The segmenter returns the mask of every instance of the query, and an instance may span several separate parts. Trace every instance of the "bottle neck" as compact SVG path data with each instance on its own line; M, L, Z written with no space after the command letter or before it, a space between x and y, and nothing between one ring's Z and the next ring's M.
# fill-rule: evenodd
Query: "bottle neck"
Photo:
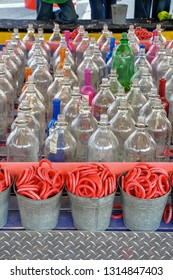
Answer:
M90 71L85 71L84 78L84 86L88 86L91 85L91 75Z
M164 97L165 97L165 93L166 81L165 79L160 79L159 84L159 94L161 98Z
M53 119L57 119L57 117L60 113L60 102L56 103L53 103Z

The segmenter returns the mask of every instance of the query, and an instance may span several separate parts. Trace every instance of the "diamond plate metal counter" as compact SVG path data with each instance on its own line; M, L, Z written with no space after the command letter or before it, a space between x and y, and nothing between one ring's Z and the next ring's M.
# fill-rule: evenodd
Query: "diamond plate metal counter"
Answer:
M173 233L159 232L148 233L120 232L99 232L63 231L54 231L44 232L16 231L10 231L0 232L0 260L24 260L28 259L33 260L46 260L50 259L53 260L71 260L69 259L78 260L80 259L85 260L119 260L141 260L148 260L152 259L161 260L173 260Z

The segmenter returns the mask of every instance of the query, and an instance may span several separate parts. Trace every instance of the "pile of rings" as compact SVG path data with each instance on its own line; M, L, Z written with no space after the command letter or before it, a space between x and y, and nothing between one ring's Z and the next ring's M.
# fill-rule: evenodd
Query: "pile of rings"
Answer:
M85 197L90 198L100 198L111 194L115 192L116 190L116 178L114 174L110 171L108 167L103 164L99 163L94 163L92 164L82 165L72 171L67 173L66 180L66 185L67 191L68 191L76 195Z
M1 165L0 168L0 192L2 192L6 190L10 185L11 187L12 182L10 172L7 168L3 167L5 168L1 168Z
M23 196L33 199L37 200L46 199L51 197L59 193L62 189L64 185L65 180L65 176L63 172L54 170L50 161L46 159L44 159L39 162L38 167L32 166L22 170L17 179L15 184L17 193ZM46 168L42 165L46 163Z

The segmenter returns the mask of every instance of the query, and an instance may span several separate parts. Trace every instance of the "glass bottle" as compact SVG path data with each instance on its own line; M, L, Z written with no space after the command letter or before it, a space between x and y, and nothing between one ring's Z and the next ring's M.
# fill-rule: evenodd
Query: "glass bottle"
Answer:
M71 91L72 93L71 85L68 78L64 78L62 82L62 86L59 91L58 91L54 97L54 99L59 99L61 103L60 109L61 115L64 108L67 103L71 98Z
M102 78L107 77L108 70L107 69L107 65L104 61L102 57L101 53L98 46L95 46L94 50L93 51L93 60L99 69L99 78L100 82L98 83L101 83L102 79Z
M44 98L40 91L37 89L35 85L37 84L35 82L33 76L28 76L28 83L27 81L26 86L25 88L19 97L19 103L24 99L26 98L26 94L28 86L30 86L30 90L32 87L32 91L34 91L37 97L41 102L44 106L45 103Z
M84 83L83 87L82 87L80 92L82 95L83 96L88 99L89 106L91 106L93 98L94 98L96 93L92 85L91 84L91 73L90 69L86 68L84 71Z
M43 31L43 29L42 28L38 28L38 36L40 44L40 45L46 52L48 56L48 60L50 60L50 54L51 56L50 51L50 47L48 43L44 40Z
M160 162L169 161L170 153L171 134L172 132L171 124L166 115L161 104L161 100L157 99L159 100L155 100L155 104L153 104L152 111L150 115L146 118L146 122L148 125L148 130L150 134L153 138L156 144L156 161Z
M8 69L11 74L13 78L13 86L15 94L17 97L17 93L18 81L17 77L18 73L17 75L18 70L16 65L10 57L10 53L9 53L7 48L5 46L3 49L2 56L1 56L4 63L5 68Z
M95 118L99 121L102 114L107 114L107 111L109 107L113 102L115 99L114 95L111 92L109 86L108 80L107 78L103 78L102 80L102 84L100 85L100 89L93 99L92 102L92 112Z
M53 106L53 111L52 109L53 112L51 120L48 122L47 131L47 137L49 136L52 131L55 127L55 122L57 122L58 118L59 113L60 115L60 100L58 99L53 99L52 104L53 104L52 108Z
M164 43L166 43L166 41L167 41L162 32L161 24L157 24L156 27L157 33L158 31L159 40Z
M65 56L66 56L65 51L66 49L65 48L61 48L60 50L59 57L60 60L56 67L56 68L61 69L63 68ZM54 69L55 71L55 68Z
M170 68L170 64L169 66L171 59L171 51L170 49L166 49L166 53L161 61L157 64L156 71L156 82L158 87L159 85L159 80L164 77L164 76L169 69Z
M146 98L147 100L149 97L149 95L151 91L151 88L154 87L153 79L152 78L150 72L149 74L149 69L145 67L143 67L143 69L141 71L141 77L138 82L138 84L140 88L141 93L143 93L143 94Z
M128 43L127 34L126 32L122 33L122 38L121 38L119 46L116 49L113 55L113 57L112 68L117 70L116 71L118 76L118 79L121 84L125 89L125 91L128 91L130 88L130 84L131 84L130 80L134 73L134 55Z
M81 102L81 97L79 89L79 87L73 87L71 94L71 98L70 99L67 103L63 109L63 111L62 111L65 116L66 122L67 120L69 127L71 124L71 123L75 117L79 114L79 109Z
M68 124L65 120L65 116L61 114L58 117L58 122L55 123L55 128L46 140L45 143L45 157L49 159L50 161L55 162L70 162L75 161L76 143L76 142L74 138L70 132L68 128Z
M97 122L91 112L91 108L92 107L88 106L88 102L86 99L82 99L82 103L79 109L79 113L72 122L70 130L75 139L77 144L75 161L80 162L87 162L88 158L88 141L90 137L94 132L97 128Z
M81 42L79 44L76 49L76 67L77 69L82 62L83 60L83 55L86 50L89 46L89 41L88 32L85 31Z
M13 49L14 53L18 56L21 61L22 65L22 69L24 72L25 64L25 55L22 49L18 43L16 39L16 38L15 34L12 34L12 36L11 41L10 41L13 47ZM24 75L22 76L23 78L24 81Z
M138 82L139 81L134 80L131 89L127 95L127 100L133 109L134 110L134 114L133 117L135 122L137 122L139 113L140 110L147 101L146 97L144 95L140 90L140 88Z
M146 117L145 118L151 113L153 104L157 98L158 99L159 99L159 95L158 94L157 89L156 87L152 87L151 90L150 95L149 93L149 97L147 101L142 107L139 112L139 115Z
M129 25L128 33L127 34L128 39L132 38L130 37L135 37L136 42L139 44L140 41L139 40L135 33L134 25L130 24L132 25Z
M53 55L53 65L56 59L59 55L59 52L61 48L67 48L66 44L65 39L64 37L61 37L61 40L58 46L54 52Z
M11 126L11 131L15 129L16 127L16 120L18 123L18 119L16 119L21 117L21 113L23 113L25 117L27 122L27 126L31 129L32 133L36 136L39 141L39 145L41 149L43 145L42 140L41 133L42 135L42 133L39 121L36 118L32 112L32 109L30 105L28 100L26 99L25 99L20 103L20 107L18 111L17 117L13 122Z
M146 57L150 64L151 64L154 58L157 54L159 49L159 38L160 37L156 36L155 35L153 43L149 49L146 54Z
M22 40L20 38L20 34L18 28L14 28L13 31L14 36L15 34L15 38L17 42L17 43L23 51L24 52L24 56L25 66L26 64L26 57L27 51L26 46Z
M117 91L116 97L114 101L109 107L107 111L108 117L109 115L109 120L110 120L116 115L118 111L118 106L119 108L120 104L121 101L126 102L126 107L128 108L129 112L132 117L134 116L134 111L131 106L128 102L127 99L127 95L126 95L123 87L121 86L122 87L118 88L118 93Z
M77 86L78 86L78 78L74 71L73 70L71 65L67 59L65 57L62 71L63 76L69 78L72 87Z
M164 78L165 78L167 82L171 77L173 73L173 57L170 59L169 68L163 77Z
M28 65L32 70L32 72L34 72L38 65L38 59L39 61L41 57L42 60L42 63L45 65L48 70L49 70L49 64L47 60L43 55L41 48L39 49L40 48L36 49L36 47L31 58L29 59L27 65L28 63Z
M46 116L45 109L44 105L43 105L37 96L34 87L34 85L28 83L28 86L26 90L26 98L28 99L30 107L31 107L32 111L32 113L38 121L40 125L41 129L42 143L43 143L45 137L45 133L46 125L45 120ZM19 111L21 106L22 106L20 102L18 109Z
M57 69L57 71L55 73L53 82L52 82L48 88L47 93L48 97L47 112L47 121L49 122L51 120L53 112L52 102L54 98L57 93L61 88L62 87L63 79L64 78L63 75L62 69Z
M106 62L106 55L109 53L110 49L110 42L112 37L113 39L112 34L112 32L109 31L107 35L107 39L106 40L103 44L101 48L101 52L103 60Z
M70 40L70 31L69 30L65 30L64 33L64 34L66 45L70 52L72 52L72 46Z
M97 39L97 44L99 47L100 50L101 48L106 41L110 31L109 32L108 26L109 25L105 24L104 23L102 33L98 40Z
M159 80L159 85L158 92L161 100L161 104L162 104L167 114L168 117L169 109L169 104L168 100L167 100L165 95L166 83L166 79L163 78Z
M30 49L28 53L28 63L33 56L36 50L40 50L45 59L48 61L49 59L48 55L45 49L41 47L41 42L40 44L39 38L40 37L36 36L35 41Z
M116 137L113 133L110 128L110 124L108 121L108 115L104 114L103 113L100 117L100 121L98 123L98 127L96 131L91 135L88 141L88 161L91 162L117 162L118 160L119 143Z
M9 124L10 126L14 119L14 103L15 95L13 87L10 83L6 78L5 75L4 66L2 63L0 66L0 88L6 96L7 100L7 118L8 126Z
M125 142L124 147L124 161L127 162L155 162L156 158L156 144L154 140L148 132L147 123L146 125L145 119L143 116L139 116L137 122L135 131L129 136Z
M39 60L38 58L38 65L36 69L34 71L32 75L35 81L36 85L36 87L41 93L43 95L45 104L49 103L48 102L48 97L47 92L48 88L52 82L53 80L52 76L51 75L42 61L41 57Z
M93 56L90 55L90 53L86 52L84 59L77 69L77 73L80 90L83 86L84 82L84 71L86 68L90 69L91 73L91 83L94 88L95 91L97 91L98 87L99 82L100 84L99 73L99 69L93 60Z
M14 88L15 80L14 82L13 77L11 73L5 65L4 61L3 60L1 55L0 58L0 67L1 69L1 64L4 69L5 76L6 78L10 83L13 87L13 90ZM14 96L16 96L16 94L15 89L14 92Z
M58 23L54 23L54 25L53 32L49 38L48 42L54 42L59 43L61 40L61 36L62 38L60 31L59 24Z
M109 76L108 74L109 82L110 89L113 95L116 96L117 91L118 93L119 88L123 88L122 87L118 80L118 76L116 72L116 69L111 69Z
M129 112L129 109L126 100L121 100L119 105L117 114L111 119L110 124L110 128L114 134L117 138L119 143L119 161L123 161L124 159L124 144L127 139L135 129L135 123Z
M173 92L172 88L173 90L173 73L171 77L166 83L166 98L168 101L168 103Z
M16 125L15 129L11 132L6 141L7 151L7 161L10 162L38 162L39 160L39 142L37 138L33 133L29 127L28 127L26 119L24 113L19 113L22 114L17 122L16 120Z
M131 35L129 39L128 37L129 43L129 45L133 52L134 53L135 61L138 59L140 52L140 48L139 44L136 40L136 36L134 34L132 37Z
M27 88L28 79L30 75L31 77L32 73L32 69L29 67L25 67L25 82L22 88L22 92L26 90L25 89Z
M75 62L76 60L76 49L79 44L80 43L81 43L85 30L85 29L84 25L80 25L78 28L78 33L77 35L72 42L73 49L72 52L74 60Z
M61 65L62 63L62 66L65 59L66 59L71 66L71 67L74 71L75 68L75 64L71 54L67 47L63 48L64 47L60 48L59 53L58 57L57 55L55 62L54 60L53 69L54 74L56 70L57 69L59 64ZM61 58L62 62L60 60ZM65 54L64 52L65 50ZM60 54L61 52L61 56ZM60 66L59 68L61 68Z
M28 24L27 32L24 37L23 40L24 44L25 43L29 42L27 41L31 42L35 41L35 31L33 27L33 24L29 23L31 24Z
M139 56L135 62L135 70L136 72L139 68L139 64L140 66L141 64L148 68L150 73L152 73L152 69L151 65L147 59L146 60L145 45L141 44L140 47L140 52Z
M163 44L160 44L159 47L158 52L152 61L151 65L152 69L152 75L154 84L157 86L157 80L156 71L157 65L161 62L164 57L166 53L166 52L165 48Z
M6 94L4 92L1 88L0 86L0 137L1 137L6 133L8 125L8 106Z

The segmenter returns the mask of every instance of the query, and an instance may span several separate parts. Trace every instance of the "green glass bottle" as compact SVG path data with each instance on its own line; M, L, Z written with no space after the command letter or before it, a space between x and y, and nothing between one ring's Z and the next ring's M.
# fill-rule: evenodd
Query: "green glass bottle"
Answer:
M134 73L134 55L128 43L127 34L125 31L123 34L122 32L122 38L121 38L119 46L116 49L113 55L113 59L112 68L115 69L118 76L118 80L127 92L130 88L131 81L130 80Z

